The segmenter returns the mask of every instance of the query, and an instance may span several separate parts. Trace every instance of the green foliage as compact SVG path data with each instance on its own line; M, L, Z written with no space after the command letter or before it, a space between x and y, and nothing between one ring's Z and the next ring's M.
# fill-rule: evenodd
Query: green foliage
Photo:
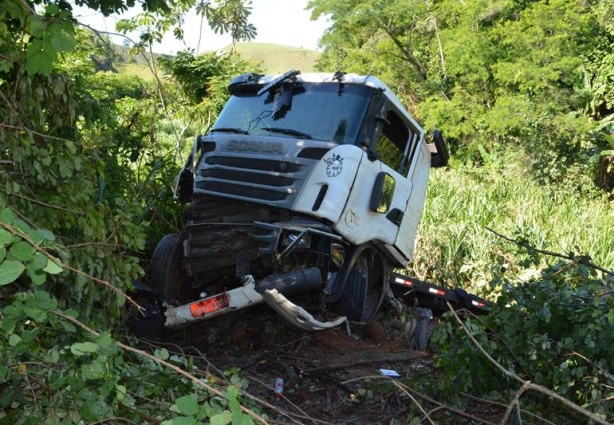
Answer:
M240 407L242 399L236 386L218 390L223 396L213 394L180 378L176 373L151 360L137 357L128 352L107 332L93 334L75 326L70 318L79 315L75 310L58 310L58 301L46 291L26 289L16 294L3 308L0 320L0 354L4 360L0 367L0 422L16 421L29 417L45 422L59 421L63 423L95 422L112 418L138 423L162 422L167 424L202 423L207 419L212 423L225 424L230 423L253 424L253 420ZM201 373L191 360L166 353L166 359L173 365L195 373Z
M218 80L224 80L226 86L231 77L247 71L250 65L237 55L231 54L219 54L214 52L196 55L191 51L184 51L171 58L161 58L160 63L164 70L177 80L185 97L195 106L209 99L212 99L214 117L218 114L230 95L224 86L225 95L220 98L212 95L213 83Z
M611 126L604 130L601 121L606 122L612 115L612 47L614 40L611 22L612 3L607 0L586 4L570 0L544 1L502 1L461 2L448 0L432 4L410 1L367 2L359 0L340 2L313 0L308 3L315 17L330 15L331 26L322 39L324 50L317 67L323 70L338 69L380 75L395 91L404 95L408 108L419 116L428 128L440 128L447 137L453 154L479 165L481 158L477 146L491 150L506 146L525 151L533 175L545 182L571 184L587 175L586 165L595 170L595 157L604 146L604 136L611 134ZM590 185L582 185L577 189L584 190Z
M237 387L230 386L222 392L222 397L186 382L173 371L149 359L134 357L107 332L84 332L81 326L76 328L75 320L81 314L73 309L60 309L61 300L42 288L45 281L65 270L59 259L49 252L62 249L52 232L34 229L15 215L11 209L5 208L0 213L0 285L5 291L10 285L15 289L2 298L0 321L0 357L4 360L0 366L0 422L17 421L28 416L42 422L60 421L64 423L95 422L114 417L137 423L151 423L152 418L160 419L173 418L162 423L201 423L208 418L211 423L225 424L230 423L253 424L252 419L240 409L242 400ZM170 356L166 349L156 351L156 357L189 371L200 373L192 360L175 355ZM246 383L235 370L229 382L244 388Z
M30 43L26 51L27 69L30 75L40 73L48 76L51 72L58 53L67 52L72 52L75 46L74 28L70 18L70 12L67 10L62 10L56 5L51 4L45 8L45 16L37 15L31 15L28 24L28 31L32 38Z
M581 195L568 188L547 186L530 180L521 154L506 152L482 152L483 162L489 165L477 168L456 163L449 170L433 170L430 176L426 203L419 231L415 258L410 265L409 274L453 287L460 287L488 296L494 295L487 284L497 276L520 275L546 266L544 258L540 257L533 263L525 250L518 250L515 245L502 239L487 228L509 237L522 240L535 248L578 255L589 253L595 262L609 269L614 269L614 242L610 236L614 213L608 200L603 197Z
M168 420L174 423L253 423L240 406L243 401L235 387L210 393L156 362L136 356L108 332L96 333L75 326L72 316L99 329L115 329L125 312L126 293L134 279L144 274L139 257L165 233L179 223L181 212L171 200L172 182L181 163L185 138L195 134L186 118L193 105L185 103L175 83L157 81L157 86L137 78L96 72L90 58L97 49L88 33L75 31L69 12L49 5L38 14L25 3L6 0L0 8L0 93L4 107L0 111L0 280L0 421L18 422L28 417L31 422L89 423L116 418L134 423L150 423ZM180 368L204 375L191 360L161 352L160 356ZM104 1L95 5L106 11L125 3ZM245 384L236 372L230 380L235 385ZM157 2L143 3L151 9Z
M90 9L99 10L106 16L107 16L113 13L120 13L127 10L127 9L135 6L135 0L76 0L75 4L79 6L84 5L90 8ZM141 3L144 10L157 11L170 11L169 6L165 0L143 0Z
M11 209L34 228L47 228L58 237L57 248L63 257L62 261L123 289L131 286L131 280L141 273L136 257L128 255L144 249L146 227L138 201L122 199L120 188L115 188L117 196L105 198L101 197L103 174L111 164L104 144L82 138L91 124L75 105L74 90L79 90L79 84L85 75L81 74L74 80L64 75L36 76L28 77L23 67L12 78L6 75L0 87L10 108L0 113L5 125L1 134L3 158L10 163L0 175L0 207L5 208L10 205ZM112 307L123 301L113 299L114 295L88 286L86 279L74 275L67 278L66 288L62 289L62 302L68 305L81 302L86 310L93 309L93 303L103 301ZM117 308L111 308L100 317L108 319L117 318L120 312ZM130 184L130 179L125 175L124 188ZM49 285L56 285L60 281L53 281Z
M23 2L12 0L3 0L0 15L0 72L8 72L16 61L21 60L20 53L25 53L24 64L29 75L39 74L49 76L59 55L72 52L76 47L75 30L70 4L63 2L51 2L47 1ZM84 4L105 14L125 10L127 6L134 6L134 0L78 0L77 5ZM147 0L142 3L145 9L154 10L169 10L165 0ZM35 12L34 4L43 6L39 13Z
M251 13L250 3L243 0L219 0L215 2L196 2L196 0L182 0L171 3L171 9L157 10L148 10L129 19L123 19L118 22L116 27L118 31L125 34L135 31L141 31L140 40L136 47L137 51L150 47L155 43L160 43L165 35L170 31L178 39L183 39L184 35L183 23L184 15L191 13L195 13L208 23L211 28L215 33L222 34L228 33L232 36L233 44L238 41L253 39L257 33L256 29L248 20Z
M26 274L34 285L40 286L44 283L48 274L57 274L63 271L63 266L59 258L45 252L46 247L59 248L54 242L55 236L47 230L36 230L32 228L24 221L18 218L10 208L5 208L0 211L0 286L7 285L16 281L22 274Z
M214 6L207 2L204 6L198 6L197 11L204 14L208 21L211 28L217 34L229 33L231 35L233 42L244 40L248 41L253 39L257 34L257 30L253 24L248 23L248 19L251 13L251 2L246 3L242 0L218 0Z
M549 388L611 421L614 417L611 403L607 402L613 395L614 377L611 372L614 368L614 335L611 331L614 324L614 302L610 294L614 288L614 280L578 263L560 262L523 281L496 279L492 283L500 294L489 316L477 319L465 317L465 324L481 345L503 367L526 380ZM446 373L442 385L455 391L469 391L473 394L486 394L492 391L505 392L511 383L478 352L452 318L448 317L430 340L440 349L438 361ZM550 401L542 400L540 410L546 411Z
M180 415L171 420L162 421L162 425L173 425L196 424L203 423L204 419L209 419L211 424L222 425L231 424L251 425L255 422L246 414L241 411L240 398L239 393L236 387L229 386L226 391L226 398L218 397L200 400L196 393L189 394L176 399L174 404L170 407L170 411L174 412Z

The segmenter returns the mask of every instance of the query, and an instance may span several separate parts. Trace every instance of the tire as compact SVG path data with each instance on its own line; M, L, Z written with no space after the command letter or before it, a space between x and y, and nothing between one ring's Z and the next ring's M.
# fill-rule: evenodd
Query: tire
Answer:
M380 307L388 286L389 265L379 252L370 245L362 245L356 249L348 266L349 268L345 274L342 291L339 298L334 307L338 313L344 315L352 322L367 323L372 321Z
M148 270L148 281L158 297L165 303L172 306L179 305L187 301L187 276L182 264L183 251L182 246L182 239L179 234L170 234L164 236L157 245L152 256L152 261Z

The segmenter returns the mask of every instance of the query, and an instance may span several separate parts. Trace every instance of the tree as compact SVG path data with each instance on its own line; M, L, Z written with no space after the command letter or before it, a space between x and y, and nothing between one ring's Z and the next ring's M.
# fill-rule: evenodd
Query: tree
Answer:
M90 58L94 47L88 32L76 31L68 3L47 3L39 12L28 2L5 0L0 11L0 114L0 149L3 169L0 173L0 208L10 208L20 219L35 229L46 229L55 235L54 248L62 263L85 274L66 273L43 280L27 262L25 268L6 283L33 281L57 294L61 305L79 306L88 317L95 317L103 323L112 323L123 314L124 297L109 289L114 287L122 291L131 287L133 280L143 274L138 255L146 248L148 224L164 210L165 227L179 214L177 208L168 208L173 179L179 166L185 133L189 126L167 139L163 125L175 126L167 108L170 98L165 95L161 80L158 87L151 87L139 80L95 73ZM107 13L119 10L131 4L115 1L85 3ZM143 3L148 12L169 10L166 5L157 1ZM0 274L14 264L12 259L1 256ZM106 289L88 281L87 274L93 279L106 282ZM95 307L100 303L111 307L103 311ZM10 285L1 289L9 291L18 289ZM151 239L159 239L155 230Z
M454 152L480 162L480 148L524 150L537 173L551 180L557 180L572 171L573 179L586 175L585 164L603 144L593 133L600 126L594 121L612 113L608 106L610 69L608 52L612 44L611 28L604 18L612 2L579 3L571 0L501 2L489 0L474 2L444 0L436 2L365 2L358 0L343 2L312 0L309 4L315 18L327 13L333 23L322 40L324 51L320 66L367 73L378 72L394 89L403 88L408 104L415 109L428 128L441 126L450 141ZM592 96L580 89L588 83Z
M221 34L228 33L232 36L233 44L242 40L251 40L256 36L257 30L248 20L251 13L251 0L219 0L213 4L209 1L184 0L173 3L172 10L158 10L146 11L130 19L118 21L117 29L124 34L133 31L141 31L140 42L137 47L144 48L150 48L153 43L160 42L166 33L171 31L177 39L182 40L184 36L184 31L182 25L185 14L194 12L201 16L201 20L206 19L212 29L217 33Z

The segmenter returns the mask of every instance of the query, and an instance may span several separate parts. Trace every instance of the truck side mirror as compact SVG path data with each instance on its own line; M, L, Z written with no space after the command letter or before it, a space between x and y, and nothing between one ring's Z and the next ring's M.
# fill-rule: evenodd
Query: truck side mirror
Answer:
M449 153L444 139L442 134L440 130L435 130L433 134L433 144L429 144L428 146L431 153L431 167L444 167L448 164L449 160Z

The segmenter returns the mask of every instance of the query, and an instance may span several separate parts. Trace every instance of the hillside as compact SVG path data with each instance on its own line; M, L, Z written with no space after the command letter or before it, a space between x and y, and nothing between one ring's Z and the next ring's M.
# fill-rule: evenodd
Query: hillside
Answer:
M242 57L255 63L261 65L265 72L274 74L278 73L282 73L290 69L296 69L305 72L310 72L315 71L315 65L320 53L313 50L275 44L265 43L237 43L234 48ZM107 68L116 70L125 74L138 76L147 80L153 79L151 72L143 56L131 56L127 47L119 45L115 45L115 55L112 60L112 69L107 64ZM221 49L224 52L230 52L232 48L232 44ZM156 58L163 56L155 54Z
M237 43L234 49L246 59L262 64L263 69L268 73L282 73L290 69L296 69L305 72L315 71L315 64L320 54L319 52L311 50L283 45L264 43ZM230 51L232 46L227 46L223 51Z

